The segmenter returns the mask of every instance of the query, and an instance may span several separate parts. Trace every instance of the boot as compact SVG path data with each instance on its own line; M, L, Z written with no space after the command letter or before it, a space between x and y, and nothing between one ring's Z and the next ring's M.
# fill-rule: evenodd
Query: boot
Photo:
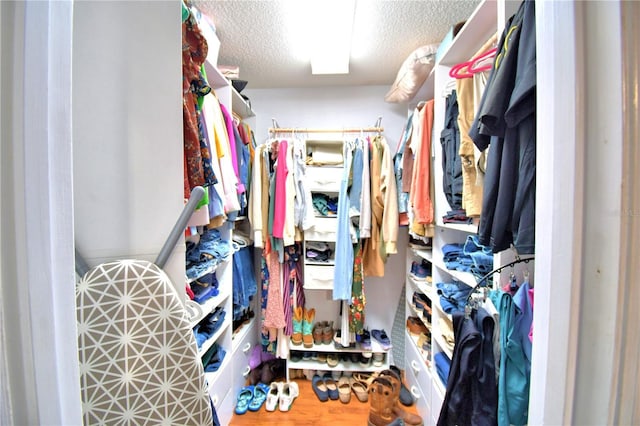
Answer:
M400 392L402 384L400 377L395 371L388 369L390 370L384 370L380 372L380 376L388 380L392 386L392 399L393 401L392 410L393 415L403 420L406 425L417 426L423 426L423 419L418 415L411 413L405 411L400 404Z
M304 310L303 316L302 331L302 336L303 344L305 348L313 348L313 337L312 333L313 329L313 323L315 315L315 309Z
M293 323L293 332L291 336L291 341L293 345L299 345L303 343L302 335L303 315L303 307L296 307L294 310L292 319Z
M319 345L323 343L322 340L322 335L325 325L325 321L321 321L316 323L312 331L313 341L315 345Z
M386 426L398 421L398 417L393 411L393 406L397 403L393 396L393 385L388 379L388 377L378 377L372 383L369 390L370 408L368 420L368 426Z

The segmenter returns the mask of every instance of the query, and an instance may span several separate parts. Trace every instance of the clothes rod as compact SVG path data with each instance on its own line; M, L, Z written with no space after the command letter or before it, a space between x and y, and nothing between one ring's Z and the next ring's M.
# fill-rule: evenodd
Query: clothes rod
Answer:
M335 133L347 133L370 132L377 132L379 133L384 131L384 127L365 127L363 128L343 128L339 129L303 128L269 128L269 133Z

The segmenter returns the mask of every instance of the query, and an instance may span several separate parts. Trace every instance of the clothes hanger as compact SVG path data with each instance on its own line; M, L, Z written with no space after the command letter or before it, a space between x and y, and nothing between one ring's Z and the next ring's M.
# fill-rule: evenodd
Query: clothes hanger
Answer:
M497 48L493 48L471 60L469 65L468 70L472 75L481 72L489 70L493 67L493 61L484 65L481 65L484 61L495 58L497 52Z
M466 62L460 63L452 67L449 72L449 76L456 79L469 78L474 76L469 70L470 64L471 66L472 61L468 61Z

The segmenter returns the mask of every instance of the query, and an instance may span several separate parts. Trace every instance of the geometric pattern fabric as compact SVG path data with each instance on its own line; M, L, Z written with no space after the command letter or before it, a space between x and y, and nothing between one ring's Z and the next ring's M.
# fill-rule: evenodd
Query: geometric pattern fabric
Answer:
M122 260L102 264L90 270L78 283L76 289L78 340L84 425L212 425L212 412L201 360L198 356L195 338L178 295L165 272L152 263L139 260Z

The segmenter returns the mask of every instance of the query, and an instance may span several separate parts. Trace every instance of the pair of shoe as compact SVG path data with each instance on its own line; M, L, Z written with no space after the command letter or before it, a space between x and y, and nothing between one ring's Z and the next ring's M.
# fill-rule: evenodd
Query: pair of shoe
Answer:
M271 382L266 399L265 407L266 411L274 412L277 406L281 412L285 412L289 411L294 400L299 394L299 388L297 382Z
M330 344L333 339L334 332L333 327L333 321L321 321L316 323L312 331L313 341L315 345L326 344Z
M244 414L248 411L258 411L267 398L269 387L261 383L258 384L246 386L241 389L238 395L235 409L235 413L240 415Z
M250 375L250 382L254 385L260 382L267 385L279 378L286 376L285 361L286 360L274 358L263 362L257 367L251 370Z
M416 278L420 280L426 280L427 277L431 275L431 263L425 260L420 261L422 262L413 261L411 266L410 273Z
M390 340L386 333L384 329L379 330L375 329L374 329L372 330L371 331L371 336L382 346L383 350L387 351L391 349L392 347Z
M387 354L380 352L375 352L377 353L373 353L372 360L372 362L373 366L378 367L382 366L384 364L385 356Z
M394 373L389 370L385 370L378 375L373 381L370 387L370 398L371 402L368 420L368 425L377 426L398 424L422 426L424 422L420 416L406 412L399 404L400 385L400 381Z
M361 348L365 351L370 351L372 350L371 343L371 336L369 330L365 329L363 329L362 333L356 335L356 341L360 343Z
M410 334L415 335L426 334L430 334L430 332L426 325L422 321L419 317L415 316L408 316L406 322L406 326Z
M312 388L314 392L318 398L321 402L325 402L329 399L335 400L339 399L339 394L338 387L336 381L332 378L331 374L325 374L323 377L317 374L312 377Z

